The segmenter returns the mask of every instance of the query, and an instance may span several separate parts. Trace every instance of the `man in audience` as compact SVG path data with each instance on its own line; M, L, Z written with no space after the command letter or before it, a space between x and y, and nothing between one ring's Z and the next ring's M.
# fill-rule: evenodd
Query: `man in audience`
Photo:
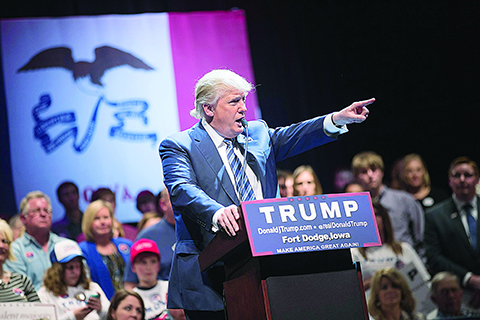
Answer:
M57 197L59 201L65 209L65 215L63 219L52 224L52 231L58 235L74 240L75 240L82 231L81 228L81 224L83 213L79 207L79 191L77 186L72 182L66 182L62 183L57 189Z
M148 212L157 212L156 196L150 191L148 190L144 190L140 192L139 192L136 198L136 208L143 214L147 213Z
M371 151L366 151L355 155L352 161L352 171L356 180L362 187L365 191L369 191L372 198L380 203L389 213L394 231L394 235L396 240L409 243L416 251L424 261L425 253L423 246L423 237L425 224L423 208L415 200L411 195L404 191L395 190L387 187L383 182L384 172L384 163L382 157L376 153Z
M163 212L164 216L162 220L156 224L146 229L144 229L137 235L137 240L143 238L155 241L159 249L161 257L161 266L158 278L162 280L168 280L170 271L173 254L176 241L175 232L175 218L167 189L165 188L160 192L160 196L158 202L159 209ZM124 287L127 289L131 289L138 284L138 279L133 272L129 261L127 261L124 277Z
M22 274L28 277L38 291L42 285L42 280L45 270L51 266L49 254L56 243L66 239L51 232L52 220L51 222L52 212L52 207L49 197L41 191L34 191L29 193L21 200L20 207L21 220L25 226L25 233L11 244L11 249L17 261L7 261L4 266L6 270Z
M436 205L426 212L425 244L428 266L433 274L443 271L448 271L458 276L463 286L468 289L464 291L464 302L468 302L472 308L476 309L480 308L480 257L477 224L479 198L475 192L475 188L479 181L479 170L477 164L467 157L460 157L453 160L448 171L448 181L453 193L451 197Z
M433 311L428 315L427 319L452 319L461 316L465 316L461 311L461 307L463 291L460 286L459 281L457 276L449 272L444 271L435 275L431 282L431 289L430 289L432 301L437 305L437 309Z

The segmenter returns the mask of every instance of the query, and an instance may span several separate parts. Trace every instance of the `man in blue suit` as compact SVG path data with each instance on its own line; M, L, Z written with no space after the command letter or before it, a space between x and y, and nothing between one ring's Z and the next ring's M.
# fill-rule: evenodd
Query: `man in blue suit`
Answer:
M369 114L366 106L376 101L372 99L354 103L341 111L288 126L272 129L263 121L250 121L248 128L248 136L242 123L246 110L245 100L248 93L253 90L253 85L240 76L229 70L213 70L202 77L197 83L195 91L195 108L191 113L199 122L188 130L172 135L161 142L159 150L162 161L165 184L169 191L176 218L176 234L177 240L169 282L168 308L184 308L188 319L224 319L222 293L222 285L224 278L223 267L213 267L205 272L201 272L198 263L198 256L214 236L219 229L224 229L228 235L235 236L239 228L237 221L240 217L238 209L241 197L235 182L234 169L230 166L225 138L232 140L235 154L243 164L245 147L248 139L245 173L254 195L255 199L274 198L278 195L278 185L276 175L276 162L301 153L334 140L347 131L346 124L363 122Z

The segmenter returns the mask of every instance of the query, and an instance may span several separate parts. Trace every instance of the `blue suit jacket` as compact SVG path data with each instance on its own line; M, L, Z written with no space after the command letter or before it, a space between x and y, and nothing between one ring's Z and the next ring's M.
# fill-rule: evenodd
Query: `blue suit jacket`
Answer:
M170 136L161 142L159 150L163 165L164 180L169 192L175 214L177 242L170 275L168 307L192 310L222 310L223 306L221 286L223 279L214 279L215 276L207 272L201 273L198 263L198 256L215 235L211 230L213 214L219 209L233 204L240 205L228 173L214 144L200 121L190 129ZM327 135L323 127L324 117L319 117L289 126L271 129L262 121L249 121L249 136L247 162L260 181L264 198L276 198L278 190L278 184L276 174L276 162L301 153L334 140L335 136ZM246 141L245 131L236 138L242 149Z

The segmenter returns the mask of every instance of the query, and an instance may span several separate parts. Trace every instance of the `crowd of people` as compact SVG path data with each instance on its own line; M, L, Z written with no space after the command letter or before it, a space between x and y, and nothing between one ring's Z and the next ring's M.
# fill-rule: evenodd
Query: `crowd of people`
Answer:
M270 129L264 121L251 121L247 132L245 99L255 87L242 77L228 70L212 70L198 81L195 90L195 108L191 114L200 121L190 129L165 138L159 148L166 187L156 196L146 189L137 196L137 207L144 215L137 228L120 222L115 218L115 194L109 189L101 188L94 192L84 213L78 206L78 187L72 182L61 183L56 196L65 208L65 217L52 225L52 208L50 198L41 191L32 191L22 199L18 216L11 219L9 224L0 220L0 302L43 302L53 304L62 319L186 319L225 319L223 292L224 268L218 264L205 271L201 271L197 258L220 229L232 238L239 232L239 204L243 201L268 198L318 195L325 191L311 165L302 165L291 172L277 171L276 162L336 140L348 131L347 125L366 121L374 98L353 103L339 111L288 126ZM407 155L394 164L394 181L388 186L384 181L385 166L381 155L371 151L363 151L353 157L350 169L339 169L334 192L370 192L382 246L359 248L344 253L363 266L363 281L370 317L375 320L436 319L480 316L480 251L477 231L479 170L477 164L467 157L455 158L448 170L448 183L452 192L444 192L432 184L425 162L416 154ZM427 296L419 294L421 288L431 290Z

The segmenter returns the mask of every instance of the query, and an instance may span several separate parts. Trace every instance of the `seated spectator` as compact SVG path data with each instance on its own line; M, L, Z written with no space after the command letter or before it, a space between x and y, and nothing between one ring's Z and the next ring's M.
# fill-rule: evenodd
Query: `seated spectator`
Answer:
M101 200L96 200L91 203L85 211L82 223L82 230L87 240L80 243L83 254L90 269L92 280L100 285L109 300L111 299L115 291L123 288L123 277L126 263L129 259L130 249L132 242L124 238L113 238L113 226L114 218L112 206L108 202Z
M11 229L13 233L13 241L22 236L25 231L25 227L22 221L21 220L20 214L16 214L9 219L9 224Z
M65 214L62 220L53 223L52 228L52 232L53 232L60 236L74 240L81 234L81 224L83 213L79 207L79 191L77 186L72 182L63 182L57 189L57 197L59 201L65 209Z
M277 176L279 187L280 197L284 198L285 197L292 197L294 189L293 188L293 176L291 172L290 171L282 170L277 170Z
M147 212L156 212L157 210L156 202L156 198L154 194L151 191L147 190L143 190L137 195L136 200L136 207L143 215Z
M138 239L148 239L152 240L156 243L162 258L161 261L161 267L157 279L165 280L169 280L170 269L172 264L173 252L176 243L175 230L175 218L167 189L165 187L159 194L159 207L165 216L161 221L149 228L143 229L138 235ZM130 290L138 284L138 279L133 272L129 260L125 271L124 282L125 288Z
M406 280L398 271L393 268L387 268L376 271L371 282L371 293L368 302L368 310L371 316L375 320L422 320L426 318L423 315L415 312L416 302Z
M11 250L11 245L13 237L11 229L4 219L0 219L0 302L41 302L32 283L25 275L7 271L3 269L3 265L7 260L12 261L16 260Z
M431 312L427 317L427 319L454 319L460 317L465 317L461 310L463 292L460 286L458 277L450 272L438 272L433 278L431 282L431 298L438 308Z
M353 174L349 168L345 168L341 167L343 168L337 168L334 172L334 179L333 183L334 187L334 192L342 192L348 184L354 183L355 179L353 175Z
M352 261L360 261L364 283L365 291L370 288L372 277L377 270L389 267L395 268L399 268L407 264L412 263L424 281L429 281L430 276L425 266L411 245L405 242L400 242L394 239L393 230L389 215L386 209L377 202L373 200L373 205L377 226L383 246L355 248L351 249Z
M312 167L307 165L301 165L295 169L293 173L294 185L294 196L305 196L318 195L323 193L323 190L319 180Z
M143 214L142 219L138 222L137 227L138 232L140 232L142 230L154 225L159 222L162 218L158 216L159 215L155 212L147 212Z
M50 255L52 266L46 272L44 280L44 284L38 292L40 298L42 303L51 304L55 306L59 320L80 320L85 319L92 320L105 318L110 304L103 291L97 283L90 281L83 260L84 258L81 250L77 243L71 240L67 240L56 243Z
M363 192L365 191L361 185L357 183L350 183L346 185L345 184L344 192L347 193L352 193Z
M424 210L425 210L442 201L448 198L448 194L443 190L431 185L430 177L424 160L417 154L407 154L402 161L403 165L400 174L400 184L401 188L411 194L422 206Z
M91 202L98 200L102 200L107 202L111 205L114 215L114 222L113 229L115 233L114 236L115 238L118 237L126 238L132 241L134 241L137 235L137 229L134 227L127 224L123 224L116 219L115 216L116 200L115 193L111 190L107 188L99 188L92 194L91 198ZM76 240L80 243L86 239L84 234L80 234Z
M149 239L139 239L132 245L131 250L130 261L132 266L132 270L137 276L139 281L138 286L133 289L136 292L144 299L147 320L153 320L159 318L163 319L168 313L166 305L168 286L168 281L162 280L157 280L157 275L160 270L160 254L157 246L155 242Z
M115 293L110 302L110 306L108 312L106 320L145 320L145 311L144 302L138 293L121 289Z
M39 290L42 285L42 280L44 275L44 271L50 267L51 263L49 257L49 253L53 248L56 243L66 239L51 232L52 218L52 208L50 199L47 195L40 191L34 191L29 193L21 200L20 207L21 220L25 227L25 233L12 243L11 249L17 261L7 261L4 269L25 275L35 286L35 290Z

